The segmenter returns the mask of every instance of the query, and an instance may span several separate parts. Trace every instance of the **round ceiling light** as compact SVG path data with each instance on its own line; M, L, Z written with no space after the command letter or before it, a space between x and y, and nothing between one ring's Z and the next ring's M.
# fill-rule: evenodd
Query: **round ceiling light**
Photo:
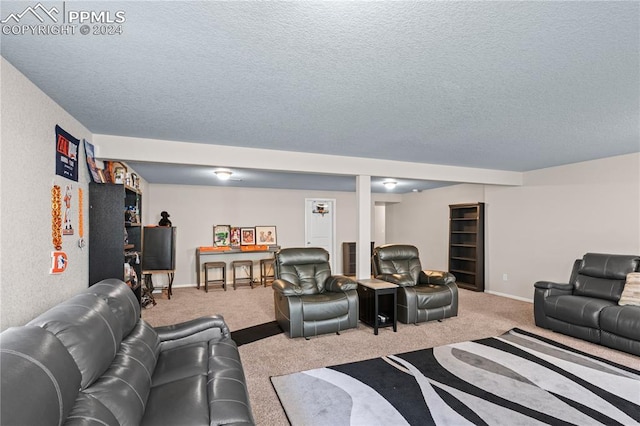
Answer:
M218 178L218 179L223 180L229 180L232 174L232 172L228 170L216 170L214 172Z
M390 190L395 188L397 184L397 182L393 180L386 180L382 183L385 187L385 188Z

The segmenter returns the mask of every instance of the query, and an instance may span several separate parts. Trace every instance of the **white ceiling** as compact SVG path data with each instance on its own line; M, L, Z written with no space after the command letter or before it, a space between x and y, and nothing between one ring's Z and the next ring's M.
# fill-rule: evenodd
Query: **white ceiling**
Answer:
M93 133L203 143L517 171L524 171L640 151L640 2L227 2L190 1L84 2L41 2L58 10L123 11L126 18L120 35L69 35L2 35L1 54ZM199 168L182 165L139 165L132 166L151 183L197 183ZM261 181L278 181L271 187L314 184L321 189L339 188L339 176L306 176L262 172ZM2 2L2 20L36 2ZM24 15L19 24L38 23L32 15ZM429 188L443 183L424 182ZM414 189L418 181L404 187Z

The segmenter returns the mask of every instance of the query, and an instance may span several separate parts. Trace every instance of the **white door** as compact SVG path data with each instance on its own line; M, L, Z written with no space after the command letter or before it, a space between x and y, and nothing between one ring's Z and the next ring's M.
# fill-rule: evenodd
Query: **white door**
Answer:
M330 263L332 271L336 271L335 246L335 207L336 203L335 199L305 199L305 247L321 247L328 251L330 258Z

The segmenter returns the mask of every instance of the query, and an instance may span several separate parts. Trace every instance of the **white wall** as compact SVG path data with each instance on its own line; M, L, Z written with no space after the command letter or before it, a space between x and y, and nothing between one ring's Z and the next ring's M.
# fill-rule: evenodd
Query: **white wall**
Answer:
M454 204L484 201L484 186L473 184L463 184L434 189L417 193L409 193L404 195L401 203L387 205L386 216L386 237L387 243L415 245L419 250L422 265L424 269L448 270L448 257L449 205Z
M640 154L636 153L529 172L525 174L525 184L521 187L486 186L488 248L487 255L489 261L487 274L489 290L528 299L533 298L533 283L539 279L567 282L574 259L579 258L586 252L640 254ZM503 272L508 274L508 281L502 281Z
M356 206L355 193L340 192L237 188L197 186L148 184L148 189L142 197L149 202L144 213L145 224L156 225L160 217L160 212L165 210L170 213L173 226L177 227L176 271L174 285L196 285L195 251L198 246L209 246L213 244L213 224L227 224L233 226L277 226L278 244L283 247L304 247L305 223L305 198L327 198L336 199L336 264L338 273L342 272L342 261L341 242L346 241L356 241ZM154 282L162 283L163 276L154 276Z
M632 154L539 170L525 173L523 186L515 187L484 185L456 185L404 196L403 202L387 206L387 242L414 244L419 248L423 267L431 269L448 269L448 204L485 201L486 291L528 300L533 298L533 282L540 280L568 281L573 260L588 252L640 254L640 153ZM507 274L508 280L503 282L503 274Z
M80 249L77 244L78 232L77 188L84 188L85 239L88 234L88 198L87 183L89 179L83 150L80 150L79 179L77 183L55 175L55 125L59 125L75 137L91 139L90 132L42 92L2 57L0 66L1 76L1 148L0 163L2 203L1 207L0 238L2 250L0 257L0 329L25 323L50 307L74 294L88 285L88 248ZM50 275L52 243L51 220L51 188L54 183L60 185L64 192L64 185L73 184L73 224L76 234L72 236L63 236L63 249L68 255L69 263L65 273L58 275Z

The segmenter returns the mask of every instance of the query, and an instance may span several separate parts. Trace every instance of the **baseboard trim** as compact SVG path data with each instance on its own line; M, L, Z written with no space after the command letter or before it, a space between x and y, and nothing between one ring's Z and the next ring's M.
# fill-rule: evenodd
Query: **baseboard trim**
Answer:
M522 297L512 295L504 293L492 291L489 291L485 290L485 293L487 293L498 296L505 297L512 299L530 303L533 303L533 299L529 299Z

